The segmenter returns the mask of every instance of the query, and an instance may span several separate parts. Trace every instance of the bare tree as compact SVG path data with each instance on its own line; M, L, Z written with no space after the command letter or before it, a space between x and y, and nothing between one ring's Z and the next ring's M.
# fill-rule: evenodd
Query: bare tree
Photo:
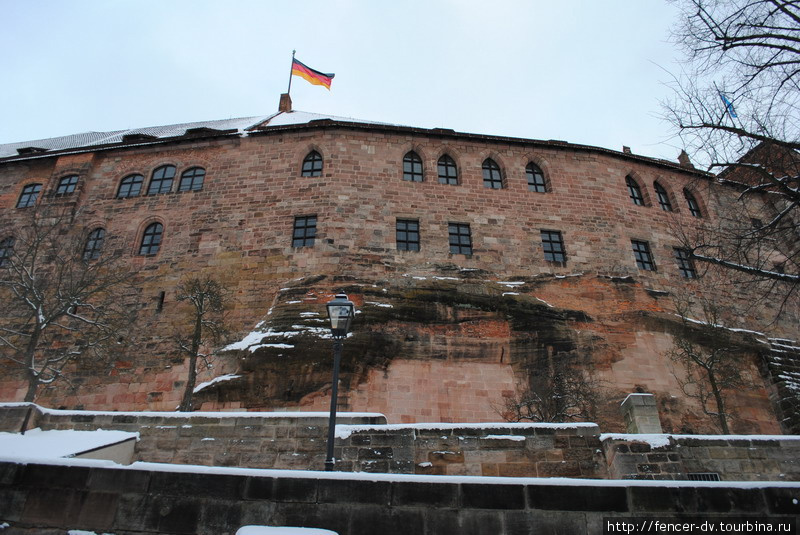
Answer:
M571 360L567 355L559 355L555 357L549 356L538 369L531 370L527 385L513 397L506 398L502 417L509 421L557 422L578 421L589 421L595 418L596 394L596 384L581 371L572 365Z
M690 303L685 300L676 300L676 309L682 323L682 330L674 339L674 348L666 354L679 369L673 369L673 374L686 395L699 401L704 413L716 420L720 431L724 434L730 434L729 423L731 416L726 401L730 392L752 386L746 381L742 372L742 362L738 356L742 349L731 341L731 332L720 324L722 313L721 307L708 300L701 300L702 319L691 318Z
M4 239L3 253L0 259L0 358L23 368L28 384L25 401L33 402L40 386L51 384L61 379L69 380L65 371L70 362L85 365L100 361L118 351L136 312L122 302L131 273L120 265L118 254L114 253L110 237L95 235L90 248L89 232L76 224L72 214L43 211L33 211L24 228L12 229L13 235Z
M189 370L183 397L179 407L180 411L193 411L193 398L199 363L208 368L212 367L210 360L211 354L202 350L211 347L225 336L227 329L225 320L227 308L231 301L231 292L213 276L203 275L185 279L179 286L177 292L177 300L188 305L184 314L188 335L179 335L175 337L179 352L189 358Z
M800 2L780 0L677 0L683 14L672 36L687 54L683 72L674 79L674 98L665 103L666 116L675 126L687 151L717 174L716 180L727 183L736 192L735 200L724 205L714 222L704 221L697 233L686 233L683 244L695 260L711 264L738 276L738 282L753 281L760 284L765 292L785 301L796 295L800 282L800 159L797 151L800 147L800 85Z

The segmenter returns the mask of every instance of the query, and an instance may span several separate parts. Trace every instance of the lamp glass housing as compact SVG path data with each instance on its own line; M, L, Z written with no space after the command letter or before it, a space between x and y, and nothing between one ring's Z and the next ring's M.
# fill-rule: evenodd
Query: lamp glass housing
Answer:
M354 304L348 300L347 295L343 294L337 294L333 300L327 303L327 308L331 327L331 331L334 338L342 338L346 336L349 331L354 315Z

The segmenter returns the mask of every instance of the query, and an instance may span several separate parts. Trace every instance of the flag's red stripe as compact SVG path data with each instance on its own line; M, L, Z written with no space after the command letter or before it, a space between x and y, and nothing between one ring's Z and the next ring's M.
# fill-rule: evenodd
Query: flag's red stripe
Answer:
M292 68L292 74L298 75L303 77L310 82L313 79L319 80L323 85L329 86L332 80L332 76L329 76L309 68L295 61Z

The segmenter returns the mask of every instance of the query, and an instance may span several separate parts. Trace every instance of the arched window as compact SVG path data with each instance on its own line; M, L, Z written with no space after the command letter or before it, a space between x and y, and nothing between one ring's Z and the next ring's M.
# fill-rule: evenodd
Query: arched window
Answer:
M669 197L665 189L664 189L657 180L654 184L654 188L657 196L658 202L662 210L670 212L674 210L673 209Z
M482 165L483 179L484 187L492 189L503 189L503 181L500 168L496 162L490 158L487 158Z
M170 165L166 165L158 168L154 171L149 185L147 195L153 195L171 192L172 185L176 172L175 166Z
M99 257L103 245L105 234L105 229L101 228L97 228L90 233L88 237L84 248L83 257L84 260L93 260Z
M0 241L0 267L5 267L9 262L12 254L15 241L14 237L8 237Z
M458 183L458 176L456 162L448 155L443 155L438 161L438 179L440 184L457 185Z
M66 195L73 193L75 190L79 179L78 175L71 175L60 178L55 195L59 196Z
M139 174L134 174L126 177L121 181L117 195L117 198L124 198L135 197L140 195L143 183L143 176Z
M403 179L407 181L418 182L423 182L423 169L422 160L416 152L410 151L404 156L403 163Z
M147 226L143 234L139 254L145 256L151 256L157 254L162 240L163 232L163 224L156 222Z
M683 191L691 215L698 218L702 218L702 213L700 209L699 205L696 199L692 193L685 188Z
M526 167L526 173L529 191L543 193L547 191L544 174L539 166L531 162Z
M644 199L639 184L630 176L626 176L626 183L629 191L629 195L635 205L641 206L645 205Z
M16 205L17 208L24 208L29 207L35 205L38 195L41 192L42 184L29 184L24 187Z
M193 167L183 172L180 181L178 191L197 191L202 190L205 174L205 170L200 167Z
M303 161L302 165L301 176L308 177L316 177L322 175L323 161L321 155L316 151L310 151Z

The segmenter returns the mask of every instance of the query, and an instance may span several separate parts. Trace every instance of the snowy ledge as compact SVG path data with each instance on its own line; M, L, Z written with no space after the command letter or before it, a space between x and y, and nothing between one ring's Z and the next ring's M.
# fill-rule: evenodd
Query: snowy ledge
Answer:
M445 430L468 429L514 430L537 429L569 429L586 428L599 429L596 423L520 423L500 422L498 423L428 423L406 424L368 425L336 425L335 438L348 439L353 432L370 431L422 430ZM512 435L506 435L502 438L506 438Z
M68 416L75 415L116 416L122 415L151 417L180 418L200 417L207 418L324 418L329 418L329 412L280 411L270 412L264 411L260 412L252 411L190 412L166 411L95 411L50 409L32 403L18 402L0 403L0 409L18 407L37 407L43 414L62 415ZM345 417L386 418L382 413L362 412L337 412L338 417Z
M670 439L679 440L687 439L700 440L735 440L758 441L795 441L800 443L800 436L796 435L686 435L664 434L645 434L623 433L604 433L599 435L599 440L602 442L606 440L619 440L633 442L647 443L654 449L665 447L670 445Z
M108 461L81 459L41 459L10 456L6 453L0 453L0 462L19 464L33 464L49 466L60 466L143 471L165 473L183 473L207 475L230 475L242 477L256 477L383 482L408 482L425 483L547 486L598 487L707 487L752 489L765 488L792 488L800 490L800 482L768 481L743 481L739 482L723 481L718 482L662 480L614 480L563 478L527 478L505 477L397 474L310 471L302 470L280 470L171 464L136 462L130 465L121 465Z

